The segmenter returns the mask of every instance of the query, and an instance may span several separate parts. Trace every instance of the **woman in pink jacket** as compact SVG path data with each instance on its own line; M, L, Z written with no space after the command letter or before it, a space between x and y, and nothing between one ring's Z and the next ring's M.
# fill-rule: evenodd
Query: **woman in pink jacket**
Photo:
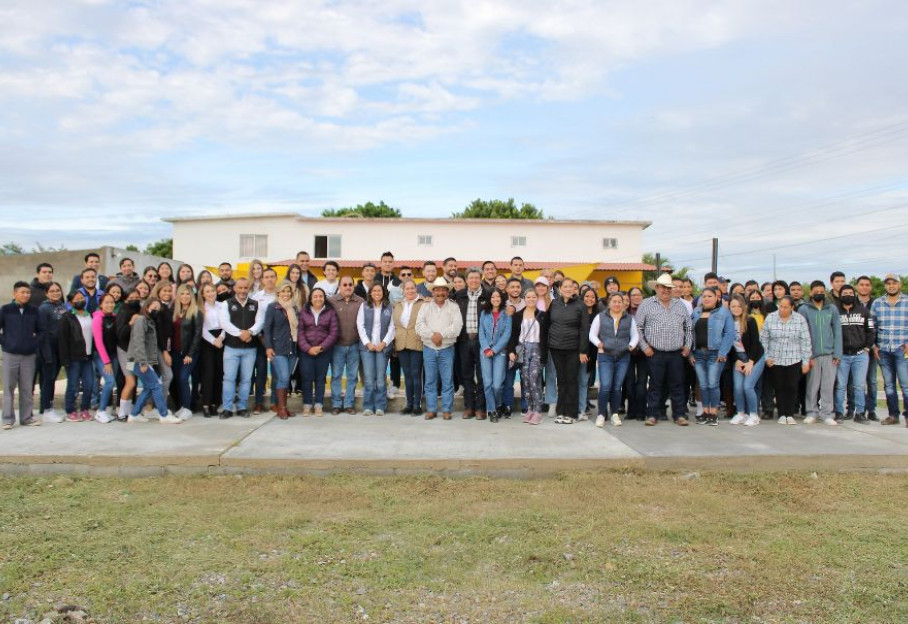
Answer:
M332 357L332 349L338 338L339 328L336 312L330 305L326 305L326 296L323 289L316 287L310 292L307 304L300 311L298 327L298 342L300 349L300 365L303 381L303 416L309 416L313 410L317 416L322 416L327 373Z

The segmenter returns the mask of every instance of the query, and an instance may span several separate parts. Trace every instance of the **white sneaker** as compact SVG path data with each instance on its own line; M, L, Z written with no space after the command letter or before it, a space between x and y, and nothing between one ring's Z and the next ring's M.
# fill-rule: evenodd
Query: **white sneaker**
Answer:
M796 425L798 424L794 417L792 416L788 416L787 419L787 424L790 425Z
M180 409L175 415L182 420L185 421L193 417L193 412L186 407Z
M127 417L127 423L145 423L149 422L148 418L141 414L135 415L129 414Z
M365 409L363 412L363 416L371 416L375 413L370 409Z
M98 409L94 415L94 419L100 423L105 424L109 423L113 421L115 417L110 414L107 410L102 410Z
M65 419L63 414L53 409L45 412L42 416L42 422L50 424L56 424L64 422Z
M730 420L730 424L735 425L741 424L745 422L746 417L743 413L738 413Z
M837 426L840 424L833 418L829 418L822 420L825 425L833 426Z
M619 414L615 413L611 415L611 422L612 422L614 426L620 426L622 425L622 421L618 415Z
M377 410L375 413L376 416L380 417L384 416L384 411L382 410Z
M817 418L813 416L808 416L804 418L803 423L804 424L813 424L817 422Z
M758 414L750 414L746 419L743 424L749 427L756 426L760 424L760 418Z
M588 416L584 413L579 413L577 419L579 421L588 421Z
M168 413L168 414L160 417L159 420L162 424L179 424L184 421L175 414Z
M778 419L778 424L784 425L788 424L785 416L780 416Z
M605 419L604 415L600 414L599 414L596 419L595 424L596 427L603 428L605 423Z

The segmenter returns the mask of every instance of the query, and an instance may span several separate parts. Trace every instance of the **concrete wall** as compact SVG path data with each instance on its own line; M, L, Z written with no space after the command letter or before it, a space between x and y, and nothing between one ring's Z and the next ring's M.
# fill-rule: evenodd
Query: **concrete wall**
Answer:
M48 262L54 267L56 281L60 282L66 292L69 288L73 278L84 268L84 255L93 251L101 255L101 274L114 275L118 272L119 262L122 257L128 257L134 260L137 271L141 272L144 267L150 265L157 266L160 262L167 261L173 266L175 274L182 262L112 247L106 246L98 249L71 250L45 253L24 254L11 256L0 256L0 301L7 301L12 298L11 293L13 284L20 279L29 282L35 277L35 268L39 263Z
M267 251L260 259L273 262L293 258L298 250L305 250L314 256L315 237L321 235L339 235L341 239L341 255L334 258L345 260L378 260L382 252L390 249L398 259L442 259L447 256L469 259L508 259L515 254L536 262L640 262L642 255L642 225L603 222L513 221L508 222L413 219L313 219L274 215L270 216L177 221L173 222L174 254L196 267L227 261L235 264L251 260L250 256L240 256L240 234L267 235ZM603 249L602 238L616 238L618 243L617 249ZM432 235L432 246L418 245L419 235ZM526 236L526 246L512 246L512 236Z

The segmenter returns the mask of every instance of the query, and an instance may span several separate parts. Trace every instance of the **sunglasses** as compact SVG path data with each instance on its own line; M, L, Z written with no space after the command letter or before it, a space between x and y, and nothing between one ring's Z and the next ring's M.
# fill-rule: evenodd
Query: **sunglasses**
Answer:
M411 273L400 273L400 277L411 277L414 275Z

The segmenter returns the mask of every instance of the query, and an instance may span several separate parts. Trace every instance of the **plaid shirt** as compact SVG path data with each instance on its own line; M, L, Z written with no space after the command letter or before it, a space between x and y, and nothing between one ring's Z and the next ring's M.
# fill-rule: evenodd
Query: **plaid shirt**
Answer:
M468 303L466 313L466 333L471 334L478 334L478 300L483 291L480 286L475 293L467 289Z
M882 351L895 352L901 349L903 345L908 344L908 296L900 293L899 298L894 306L889 304L887 296L883 296L873 301L870 310L876 330L876 343Z
M802 362L809 362L812 356L812 346L808 324L805 318L800 314L792 312L787 322L783 322L777 311L769 314L764 321L760 335L760 339L765 351L765 358L774 360L774 364L782 366L788 366Z
M635 317L640 336L639 347L643 351L649 347L659 351L675 351L692 347L693 342L691 318L687 308L679 298L673 298L668 309L654 296L643 301L637 310Z

